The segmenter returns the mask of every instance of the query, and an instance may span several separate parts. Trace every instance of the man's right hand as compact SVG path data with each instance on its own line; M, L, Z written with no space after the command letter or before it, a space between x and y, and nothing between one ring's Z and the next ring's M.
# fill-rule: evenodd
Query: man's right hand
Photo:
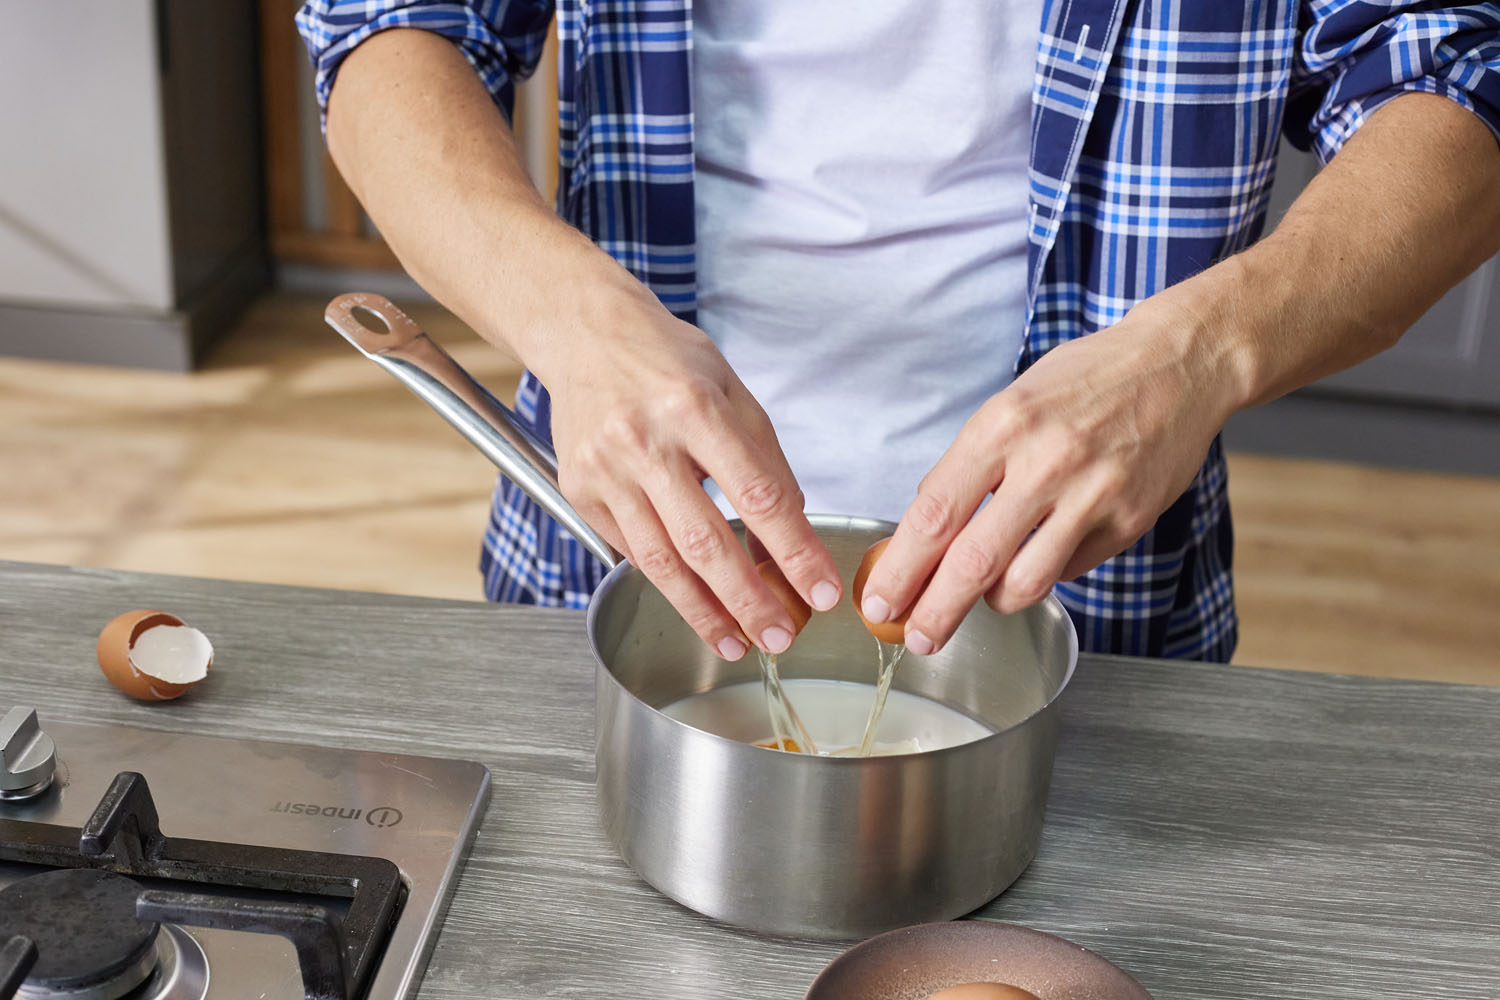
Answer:
M611 304L592 326L606 332L558 331L569 344L558 361L538 372L553 397L552 427L564 493L583 517L656 585L700 637L726 659L736 660L746 652L745 637L770 653L783 652L795 633L787 611L761 580L725 518L703 489L704 478L712 479L801 596L813 607L823 611L837 604L842 586L833 560L802 511L803 498L765 413L702 331L672 316L646 289L621 273L621 281L606 280L601 299Z
M745 637L770 652L782 652L792 641L792 621L761 579L701 483L711 476L802 597L820 610L838 603L841 584L834 563L802 512L802 496L765 414L703 332L673 317L643 285L543 204L522 163L509 128L463 55L447 40L420 30L392 29L372 36L347 57L335 81L328 109L328 146L338 166L410 274L486 339L520 357L541 379L553 395L553 428L563 491L592 527L635 562L717 654L734 660L746 652Z

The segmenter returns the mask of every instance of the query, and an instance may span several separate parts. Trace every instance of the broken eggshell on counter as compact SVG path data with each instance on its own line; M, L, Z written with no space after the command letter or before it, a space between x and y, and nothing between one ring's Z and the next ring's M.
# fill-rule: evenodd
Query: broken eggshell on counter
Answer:
M212 665L212 645L204 634L173 615L158 610L140 609L121 614L106 625L99 635L96 650L100 668L107 680L125 694L144 701L163 701L177 698L204 679Z

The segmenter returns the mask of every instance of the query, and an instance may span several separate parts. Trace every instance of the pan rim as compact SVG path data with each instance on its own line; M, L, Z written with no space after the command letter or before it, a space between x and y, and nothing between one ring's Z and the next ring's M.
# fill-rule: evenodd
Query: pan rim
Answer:
M1068 688L1076 672L1080 653L1077 631L1070 615L1052 591L1036 607L1045 607L1062 622L1067 644L1067 665L1059 681L1040 706L1013 724L966 743L909 753L866 757L840 757L791 753L747 743L691 726L668 715L642 699L616 676L599 648L597 622L603 597L628 574L640 571L627 560L623 559L609 571L591 596L586 614L586 627L589 646L598 669L618 691L631 701L677 727L732 747L743 747L753 751L778 754L795 760L820 762L816 766L869 766L874 762L933 757L983 745L1025 727L1050 710ZM893 522L861 516L812 513L806 516L814 527L851 528L894 531L896 526ZM730 527L743 534L744 522L739 518L729 520Z

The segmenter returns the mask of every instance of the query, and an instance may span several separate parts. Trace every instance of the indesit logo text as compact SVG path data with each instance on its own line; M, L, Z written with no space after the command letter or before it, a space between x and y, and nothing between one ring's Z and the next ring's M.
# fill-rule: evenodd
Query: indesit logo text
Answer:
M388 828L399 824L403 818L402 812L394 807L384 806L368 810L357 807L290 802L277 802L269 811L285 814L336 820L362 820L367 824L378 829Z

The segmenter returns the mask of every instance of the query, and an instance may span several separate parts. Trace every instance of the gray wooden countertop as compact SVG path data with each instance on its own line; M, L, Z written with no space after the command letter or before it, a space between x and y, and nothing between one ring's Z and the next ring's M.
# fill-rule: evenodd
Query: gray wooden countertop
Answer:
M1040 854L1028 872L981 916L1027 924L1094 948L1132 973L1160 1000L1433 997L1496 1000L1500 992L1500 689L1149 661L1086 657L1065 699L1064 726ZM580 613L0 562L0 704L29 703L58 718L475 759L494 774L493 798L420 993L425 1000L517 1000L581 996L603 1000L796 1000L841 946L761 938L715 924L657 895L618 859L597 828L593 803L592 721L593 669ZM96 632L115 614L137 606L168 609L207 632L216 645L215 672L180 702L150 705L130 701L106 685L94 661Z

